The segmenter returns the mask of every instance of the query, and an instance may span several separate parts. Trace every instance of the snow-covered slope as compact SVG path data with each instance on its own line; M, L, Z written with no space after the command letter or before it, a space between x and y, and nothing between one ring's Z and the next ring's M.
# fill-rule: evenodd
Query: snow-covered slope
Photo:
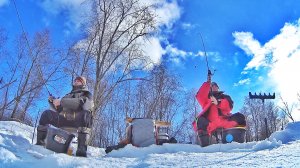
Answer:
M84 158L69 156L65 154L57 154L40 146L31 145L31 140L33 132L33 128L29 126L16 122L10 121L0 121L0 168L5 167L20 167L24 168L31 167L40 167L44 168L51 167L85 167L89 168L94 167L174 167L299 167L300 163L300 122L290 123L285 130L273 133L268 140L240 144L236 143L226 144L219 144L213 145L203 148L199 146L190 144L165 144L161 146L154 145L144 148L139 148L129 145L122 149L117 151L113 151L106 156L103 148L88 147L88 158Z

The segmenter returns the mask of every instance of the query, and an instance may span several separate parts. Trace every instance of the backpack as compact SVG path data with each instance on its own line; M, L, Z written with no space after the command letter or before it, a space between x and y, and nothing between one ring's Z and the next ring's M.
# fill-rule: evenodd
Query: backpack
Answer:
M159 122L152 119L142 118L134 118L129 121L127 119L127 122L129 122L129 128L127 133L127 137L132 145L140 147L146 147L151 145L154 144L160 145L164 143L169 141L168 128L170 124L166 122Z

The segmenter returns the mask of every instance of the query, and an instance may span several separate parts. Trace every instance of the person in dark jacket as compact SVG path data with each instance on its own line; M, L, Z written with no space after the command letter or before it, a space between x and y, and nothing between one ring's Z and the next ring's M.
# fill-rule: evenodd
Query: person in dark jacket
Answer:
M72 91L64 96L64 97L60 99L56 99L52 97L49 97L49 103L55 108L53 109L44 111L41 116L37 130L37 145L45 145L45 140L47 133L47 129L49 124L59 128L64 127L68 127L77 128L78 136L78 148L76 152L76 156L82 156L86 157L87 145L92 124L92 111L94 104L92 95L89 91L87 87L87 83L85 77L80 76L75 78L73 85Z

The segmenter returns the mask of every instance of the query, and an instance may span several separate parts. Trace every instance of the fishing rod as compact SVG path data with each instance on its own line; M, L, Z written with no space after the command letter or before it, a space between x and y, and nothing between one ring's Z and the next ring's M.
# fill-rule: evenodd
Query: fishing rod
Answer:
M208 71L209 73L210 71L208 62L207 53L206 55L206 50L203 39L201 32L200 34L199 32L201 40L204 51L205 56L206 60L206 64Z
M199 33L201 40L204 51L205 59L206 57L206 65L209 77L210 76L214 75L214 74L216 70L214 70L214 73L212 73L209 67L208 60L208 58L205 46L203 38L201 33L199 31Z
M33 60L33 56L31 47L30 46L29 41L25 32L24 25L23 27L22 21L20 17L19 13L15 0L13 0L14 5L18 19L18 21L21 27L22 31L23 32L27 47L28 47L30 56L33 62L33 64L34 64L36 60ZM38 72L46 89L50 97L54 98L52 94L51 94L43 77L43 74L39 65L38 64L37 62L36 66L38 70Z
M201 33L199 32L202 44L203 47L206 60L206 64L208 73L207 75L208 75L207 77L207 81L210 82L210 88L209 95L210 97L213 96L213 92L211 82L211 78L214 74L216 70L215 69L213 73L212 73L209 67L208 60L208 58L206 50L204 43L204 41Z
M199 31L199 33L201 40L204 51L204 53L206 60L206 64L209 76L210 75L214 75L214 74L216 70L215 69L213 74L209 68L208 59L208 58L205 46L203 38L201 33Z

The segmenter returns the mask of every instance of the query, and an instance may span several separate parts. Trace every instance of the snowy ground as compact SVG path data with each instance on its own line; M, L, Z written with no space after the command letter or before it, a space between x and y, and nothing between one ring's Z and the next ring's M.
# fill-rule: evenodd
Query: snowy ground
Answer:
M123 149L117 151L113 151L106 156L103 148L98 148L88 147L88 158L75 157L64 154L57 154L40 146L31 145L31 140L33 129L32 127L12 121L0 121L0 168L17 167L27 168L32 167L41 167L45 168L62 167L84 167L88 168L97 167L132 167L140 168L149 167L217 167L271 167L300 167L300 122L290 123L285 130L271 134L270 140L240 144L237 143L212 145L204 148L196 145L186 144L165 144L161 146L154 145L146 148L137 148L129 145Z

